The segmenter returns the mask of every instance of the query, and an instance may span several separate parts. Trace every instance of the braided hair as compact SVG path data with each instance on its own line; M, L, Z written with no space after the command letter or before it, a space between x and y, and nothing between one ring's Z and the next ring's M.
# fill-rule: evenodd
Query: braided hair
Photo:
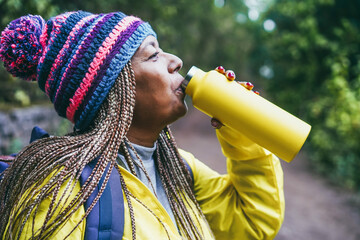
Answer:
M111 172L117 170L120 175L120 181L129 207L132 229L132 238L136 240L136 228L132 201L138 201L151 212L141 200L136 198L127 187L116 160L119 151L123 152L132 173L136 174L133 168L134 162L128 153L129 143L126 136L132 121L135 102L135 77L129 61L120 73L106 99L102 104L93 123L87 130L77 131L61 137L54 136L38 140L25 147L16 157L12 164L5 171L0 183L0 231L5 239L19 239L27 222L31 221L32 231L30 239L47 239L57 232L85 202L97 186L103 176L104 180L97 195L81 220L78 225L86 218L101 196L109 179ZM190 174L179 153L173 135L167 126L159 135L156 153L156 164L168 199L176 220L181 236L185 239L204 239L203 229L199 225L200 218L206 221L193 192ZM34 229L35 219L40 203L47 198L51 198L44 222L40 229ZM85 166L98 157L97 162L90 175L78 192L74 191L75 185L79 180L81 173ZM60 191L61 186L66 186L64 191ZM75 196L70 200L71 193Z

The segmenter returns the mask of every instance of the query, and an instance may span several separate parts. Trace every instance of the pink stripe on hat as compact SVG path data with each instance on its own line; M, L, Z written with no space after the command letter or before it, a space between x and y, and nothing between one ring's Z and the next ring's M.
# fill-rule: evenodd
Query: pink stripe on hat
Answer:
M58 67L62 65L63 58L62 60L62 58L66 52L66 51L70 46L71 41L72 41L77 37L76 35L78 32L87 21L92 19L93 18L97 16L95 15L91 15L82 19L77 23L68 36L66 41L63 47L57 56L51 68L51 70L46 82L45 87L45 91L48 96L50 95L50 82L54 80L54 76L55 70Z
M74 122L74 116L76 111L83 100L99 70L101 65L121 34L123 32L133 23L136 21L141 21L138 17L128 16L124 18L117 24L109 35L104 41L98 52L96 54L87 72L81 82L79 87L76 91L72 98L70 99L70 103L66 111L66 116L70 121Z
M42 40L41 44L45 44L46 40L45 37L49 39L46 46L43 51L42 56L39 61L41 63L43 63L47 53L51 45L54 41L54 37L56 37L56 35L54 36L53 34L49 36L48 37L47 31L47 27ZM55 29L53 32L59 32L58 30L56 31L56 28L60 28L62 24L66 21L67 17L73 13L74 12L67 12L55 18L54 22L53 20L54 27L53 25L53 29Z
M54 99L56 99L59 91L62 87L62 83L63 83L65 78L67 77L69 69L69 67L68 66L65 70L64 74L61 77L60 84L58 88ZM76 59L76 58L79 53L79 49L81 49L84 42L86 38L78 45L78 48L73 56L73 57L68 65L69 66L73 65L73 63ZM105 15L95 20L95 24L93 24L93 27L88 35L90 35L97 23L101 21L105 16Z

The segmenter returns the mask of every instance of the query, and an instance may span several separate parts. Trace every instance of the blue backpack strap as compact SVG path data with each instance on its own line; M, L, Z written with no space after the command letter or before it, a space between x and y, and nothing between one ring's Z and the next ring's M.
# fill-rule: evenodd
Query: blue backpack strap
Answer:
M0 180L1 180L3 176L2 175L3 171L9 167L9 165L8 161L3 161L9 156L0 156Z
M31 136L30 139L30 143L34 142L34 141L45 137L49 137L50 136L46 131L41 128L37 126L35 126L32 130Z
M9 166L7 162L3 161L0 160L0 174L2 172Z
M85 240L109 239L122 239L124 231L124 202L119 173L114 168L104 191L99 200L87 217L86 219ZM83 185L91 173L96 163L96 159L88 164L83 171L80 178L80 184ZM98 186L87 200L85 204L85 210L88 209L98 193L104 180L104 175L98 185Z
M107 239L122 239L124 231L124 202L119 173L114 168L108 182L102 195L86 219L85 240ZM32 131L30 140L30 144L34 141L45 137L49 137L49 134L44 130L37 126L35 126ZM96 163L97 158L85 167L80 177L80 184L82 186L90 175ZM9 162L13 159L16 154L12 154L8 156L0 156L0 179L2 178L1 173L9 166ZM89 208L92 202L95 198L104 180L104 175L98 185L98 186L84 204L85 211Z
M86 219L85 240L118 239L122 239L124 232L125 217L124 216L124 201L119 174L116 169L113 169L108 182L102 195ZM80 182L81 186L86 182L96 164L97 158L85 167L80 177ZM32 131L30 143L38 139L45 137L49 137L49 134L44 130L36 126L35 126ZM84 204L85 211L88 209L98 193L104 180L104 175L100 181L97 187ZM8 167L8 163L6 162L0 161L0 174ZM192 181L194 184L194 179L192 170L187 161L183 159L184 162L191 175ZM17 154L12 154L13 156Z
M113 169L106 187L101 197L87 217L86 219L85 238L91 240L100 239L122 239L124 228L124 202L119 174L116 169ZM34 141L45 137L49 137L49 134L44 130L36 126L32 130L30 143ZM96 164L96 159L85 167L80 177L80 184L83 185L91 173ZM85 211L88 209L98 193L104 180L104 175L98 185L98 186L90 196L84 205Z

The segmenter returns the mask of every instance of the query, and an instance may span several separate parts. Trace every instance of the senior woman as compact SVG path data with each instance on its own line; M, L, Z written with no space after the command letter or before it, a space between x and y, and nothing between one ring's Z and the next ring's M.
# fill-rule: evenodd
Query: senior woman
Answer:
M74 132L65 136L43 137L33 142L22 150L4 172L0 187L0 230L4 239L195 239L273 239L280 227L284 214L284 205L282 171L278 158L238 133L224 126L216 130L224 154L227 158L228 174L220 175L206 166L189 153L178 148L168 125L185 115L187 110L181 85L183 78L179 73L183 62L177 57L162 50L150 25L138 18L120 13L94 14L77 10L56 16L46 22L39 16L28 15L12 21L1 35L0 56L7 70L15 76L28 80L36 80L41 88L48 96L60 116L65 117L74 123Z

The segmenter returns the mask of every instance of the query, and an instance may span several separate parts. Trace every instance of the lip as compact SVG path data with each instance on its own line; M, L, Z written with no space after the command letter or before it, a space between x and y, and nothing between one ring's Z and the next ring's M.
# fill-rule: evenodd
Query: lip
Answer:
M184 89L181 87L181 85L176 89L175 90L175 94L178 95L185 95Z
M183 79L182 79L179 84L178 86L174 91L175 95L180 97L182 99L186 98L185 97L185 89L182 88L182 83Z

